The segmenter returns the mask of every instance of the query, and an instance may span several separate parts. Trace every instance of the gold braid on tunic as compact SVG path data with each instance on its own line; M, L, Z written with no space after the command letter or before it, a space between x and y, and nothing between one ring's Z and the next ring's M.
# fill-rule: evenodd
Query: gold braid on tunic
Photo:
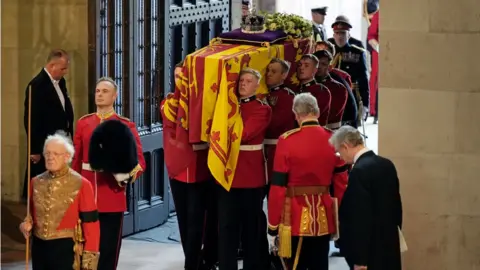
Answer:
M74 241L74 260L73 269L78 270L82 269L91 270L96 270L98 261L99 253L84 251L83 246L84 241L81 220L79 219L77 225L72 229L57 229L60 225L66 213L76 198L82 186L82 176L67 167L55 173L46 172L36 177L33 187L33 192L32 196L35 212L35 221L33 232L35 236L43 240L49 240L65 238L72 238Z

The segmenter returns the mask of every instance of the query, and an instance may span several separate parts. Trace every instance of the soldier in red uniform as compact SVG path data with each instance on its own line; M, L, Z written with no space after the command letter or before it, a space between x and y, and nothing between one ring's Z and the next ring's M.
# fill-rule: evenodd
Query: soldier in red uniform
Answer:
M329 89L331 96L330 113L329 111L328 123L326 127L333 130L339 128L342 124L342 119L345 107L347 101L348 93L346 87L339 82L333 79L330 75L329 69L329 65L333 58L333 56L326 50L322 50L315 52L315 57L317 57L319 61L319 65L318 70L316 76L316 81L321 83Z
M331 100L331 95L329 90L324 86L320 84L315 81L315 74L317 73L318 65L318 61L317 57L311 54L306 54L308 55L303 55L298 64L297 71L297 76L301 84L297 92L301 93L306 92L311 93L317 99L318 105L320 112L318 120L321 126L325 126L328 122Z
M295 94L292 90L285 86L284 82L289 73L290 66L287 62L281 59L273 58L267 68L265 80L270 92L267 97L267 101L272 109L272 115L270 124L267 129L264 143L267 160L267 165L268 179L270 183L273 167L273 163L276 145L281 134L294 128L296 124L295 117L292 111L293 101Z
M122 231L123 215L126 210L126 186L129 182L133 183L143 172L146 167L140 139L135 124L128 119L115 113L113 108L113 104L117 97L117 84L110 78L101 78L97 83L95 93L95 101L97 108L97 113L89 114L84 116L78 120L74 137L75 155L72 164L72 168L86 178L91 181L95 192L95 199L98 207L101 233L100 249L101 255L99 263L99 269L116 269L122 240ZM126 174L115 174L108 172L94 171L89 162L89 150L91 137L93 132L100 123L111 120L117 120L128 126L135 139L137 153L125 153L125 159L131 159L130 155L137 155L138 159L138 163L134 169ZM118 138L125 134L117 134Z
M184 269L191 270L203 269L208 270L213 269L214 265L217 261L215 248L216 234L218 227L216 220L216 209L212 209L211 205L215 203L213 194L213 178L210 172L207 164L208 152L208 143L191 144L187 141L182 141L176 135L177 124L164 114L166 109L174 113L173 118L176 119L176 109L171 107L170 99L178 99L179 93L177 89L174 93L169 94L161 103L161 109L163 128L163 140L165 161L170 181L170 185L175 205L182 245L185 256ZM203 257L201 256L202 240L204 241L205 247ZM181 65L178 65L175 70L176 73L181 72ZM209 235L205 235L206 231L214 232Z
M94 198L93 190L89 181L68 167L69 163L74 155L74 148L70 141L67 137L57 133L48 137L45 142L43 152L45 158L47 171L32 179L30 187L30 212L24 222L20 225L20 229L27 239L33 230L32 245L32 267L36 270L48 270L52 269L59 270L96 270L99 258L99 252L100 232L97 209Z
M348 94L347 100L342 118L342 125L348 124L353 126L357 128L357 121L358 115L357 111L358 111L356 99L352 89L352 85L351 76L346 72L334 67L330 65L329 69L329 73L332 78L333 79L339 82L346 87ZM316 50L327 50L333 57L335 54L335 46L327 40L322 42L317 42Z
M279 140L275 157L274 174L271 186L268 205L268 229L269 239L272 246L278 246L278 255L285 259L289 269L328 269L329 242L332 237L337 238L338 234L337 209L347 185L346 181L347 177L346 168L337 155L328 141L332 134L320 126L317 120L320 112L316 99L310 93L302 93L295 97L293 108L300 127L283 134ZM331 197L329 190L333 180L335 187L335 197Z
M252 270L265 269L266 260L264 256L269 250L261 250L264 246L258 243L266 242L265 228L260 228L262 223L261 217L266 181L263 147L263 143L266 131L271 119L271 108L263 101L256 98L255 92L259 85L261 75L255 70L248 68L241 70L239 77L238 93L240 100L240 110L243 123L243 132L241 136L241 146L234 178L229 192L219 185L218 190L219 248L219 270L237 270L237 249L239 245L239 236L241 235L241 241L244 255L243 270Z

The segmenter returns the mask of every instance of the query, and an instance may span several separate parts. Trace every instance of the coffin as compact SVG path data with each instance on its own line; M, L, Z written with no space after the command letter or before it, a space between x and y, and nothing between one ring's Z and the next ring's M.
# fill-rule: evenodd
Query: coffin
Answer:
M210 146L208 161L209 168L217 181L225 188L229 190L232 182L237 162L243 125L239 110L238 100L235 92L239 71L245 67L249 67L257 70L263 75L270 60L275 57L287 60L293 65L286 83L294 88L299 83L295 75L295 64L303 54L312 53L312 44L310 39L286 41L280 44L270 44L266 47L242 44L228 44L217 39L209 45L187 56L184 62L182 73L176 79L176 91L180 92L180 97L176 109L177 137L185 137L190 143L209 142ZM268 92L263 77L257 93L260 97Z

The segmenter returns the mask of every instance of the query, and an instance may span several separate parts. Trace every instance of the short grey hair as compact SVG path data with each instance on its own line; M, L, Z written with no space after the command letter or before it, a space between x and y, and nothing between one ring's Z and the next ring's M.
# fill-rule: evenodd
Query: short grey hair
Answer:
M258 81L259 83L262 77L261 74L257 70L250 68L246 67L248 68L244 68L241 70L238 78L242 78L240 77L245 74L250 74L254 76Z
M293 108L292 108L295 113L300 116L313 115L319 114L320 112L317 100L311 93L302 93L295 96L293 102Z
M118 86L114 80L110 77L102 77L97 80L96 85L97 85L102 82L108 82L113 85L115 91L119 90L118 89Z
M343 143L345 143L353 147L364 145L364 140L362 134L355 128L351 126L345 125L336 130L329 140L330 143L337 151Z
M54 142L61 144L64 146L66 151L69 155L68 163L71 163L74 155L75 154L75 150L73 144L68 136L62 131L58 131L53 135L49 135L46 140L44 144L44 148L43 151L45 152L46 147L49 143Z

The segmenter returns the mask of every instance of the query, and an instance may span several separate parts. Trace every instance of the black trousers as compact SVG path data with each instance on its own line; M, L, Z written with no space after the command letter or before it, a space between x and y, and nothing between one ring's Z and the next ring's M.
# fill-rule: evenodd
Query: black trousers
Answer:
M32 270L73 270L74 257L75 255L73 251L74 243L73 239L69 238L58 239L52 240L43 240L34 236L33 235L32 242Z
M98 270L116 270L118 263L122 239L123 218L124 212L99 212L100 232L100 256L98 266Z
M265 251L265 245L261 244L266 242L266 229L262 221L262 207L265 194L264 188L256 188L246 189L232 188L229 192L219 185L217 186L218 206L219 232L218 250L219 266L220 270L238 270L237 253L238 244L241 240L244 258L243 263L243 270L256 270L265 269L266 261L264 254L268 254L268 247Z
M299 270L329 270L329 265L330 235L324 235L326 236L314 237L292 237L292 258L288 260L289 269L293 269L297 252L299 252L298 263L296 269ZM300 250L298 247L300 243L301 245Z
M218 230L218 224L216 216L215 201L215 194L213 181L197 183L187 183L172 179L170 185L175 205L183 250L185 257L184 269L198 270L203 264L210 265L216 264L216 238ZM206 244L205 245L202 253L202 243Z
M45 162L43 155L41 155L41 158L39 162L35 164L31 161L29 156L27 162L31 162L31 166L30 179L46 171ZM26 167L25 169L24 184L23 188L22 199L26 201L28 193L27 195L28 180L29 178L27 174L28 174L28 168Z

